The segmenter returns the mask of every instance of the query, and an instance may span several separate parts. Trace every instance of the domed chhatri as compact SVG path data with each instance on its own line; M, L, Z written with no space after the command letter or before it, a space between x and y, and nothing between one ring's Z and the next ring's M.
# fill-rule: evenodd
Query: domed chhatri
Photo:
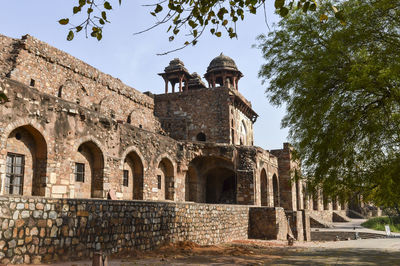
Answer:
M217 84L223 87L234 88L232 89L238 90L238 81L243 75L238 69L233 59L221 53L221 54L213 59L210 63L204 76L208 82L210 88L215 88Z
M238 71L236 64L233 59L221 53L221 54L213 59L210 63L207 69L207 72L216 70L229 69Z

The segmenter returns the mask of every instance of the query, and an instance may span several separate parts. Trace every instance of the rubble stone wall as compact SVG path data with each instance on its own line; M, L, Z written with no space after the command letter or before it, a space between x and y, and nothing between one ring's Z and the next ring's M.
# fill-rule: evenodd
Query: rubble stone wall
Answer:
M249 232L249 238L257 239L276 240L286 240L289 229L284 209L279 207L275 208L267 207L258 207L256 208L251 208L250 210L249 221L250 225Z
M154 103L153 99L142 93L124 84L120 80L101 72L93 67L70 55L32 37L28 35L24 36L21 40L10 38L0 35L0 76L5 76L37 89L40 91L80 105L93 111L101 112L114 118L125 122L129 121L132 125L146 129L154 132L160 130L153 113L154 107Z
M36 263L57 260L69 260L92 256L93 252L101 250L108 254L119 251L132 249L149 250L170 242L185 241L192 241L198 244L205 245L217 244L233 240L248 239L249 207L237 205L220 205L185 203L151 202L137 201L119 201L72 199L51 199L32 197L0 197L0 230L1 234L0 245L0 263Z
M269 151L278 158L279 172L279 179L280 201L280 206L286 209L291 210L299 210L304 209L304 185L301 179L295 181L295 177L296 171L300 171L300 167L297 161L293 160L291 149L289 143L284 143L283 149Z
M7 78L0 78L0 92L6 95L9 100L0 102L0 161L1 193L5 195L4 186L7 153L13 152L25 155L25 188L22 194L60 198L104 198L110 189L115 190L117 199L131 199L162 200L166 198L165 191L171 192L168 199L175 201L185 201L186 172L191 161L198 157L213 158L217 157L233 163L233 169L237 174L237 204L254 204L255 194L254 178L256 177L258 165L262 164L276 170L277 166L273 156L269 159L267 152L262 156L258 148L205 142L179 142L162 135L118 121L110 117L48 94L40 92L36 89ZM75 162L86 163L84 182L77 182L75 174ZM128 186L124 186L122 180L124 170L130 171ZM169 162L170 173L163 173L160 161ZM99 167L89 167L93 158ZM34 165L29 158L39 158ZM135 187L141 186L143 190L134 192ZM161 183L159 188L158 176L161 176ZM18 134L22 137L18 140Z
M229 89L225 88L216 88L212 89L203 89L172 93L155 95L155 115L160 119L162 127L172 138L179 140L183 140L196 141L197 134L202 133L206 135L206 141L221 143L230 143L229 99Z

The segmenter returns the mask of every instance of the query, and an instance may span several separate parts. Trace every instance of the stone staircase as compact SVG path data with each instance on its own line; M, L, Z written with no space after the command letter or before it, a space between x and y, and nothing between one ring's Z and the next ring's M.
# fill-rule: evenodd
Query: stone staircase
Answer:
M310 219L310 227L313 228L333 228L333 224L330 222L328 222L317 217L311 214L309 215Z

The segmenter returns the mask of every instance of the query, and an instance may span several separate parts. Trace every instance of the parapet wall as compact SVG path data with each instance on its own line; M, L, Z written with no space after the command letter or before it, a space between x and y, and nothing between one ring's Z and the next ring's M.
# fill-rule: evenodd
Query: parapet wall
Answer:
M249 207L237 205L219 205L188 203L156 202L140 201L117 201L73 199L53 199L29 197L0 197L0 231L2 237L0 241L0 263L36 263L48 261L69 260L92 256L95 251L103 250L108 253L131 249L150 250L169 242L190 241L203 245L217 244L233 240L248 238L249 215Z

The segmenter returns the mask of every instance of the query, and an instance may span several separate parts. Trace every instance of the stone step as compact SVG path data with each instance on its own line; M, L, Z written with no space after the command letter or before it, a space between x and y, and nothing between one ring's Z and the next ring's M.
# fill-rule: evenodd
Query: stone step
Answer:
M311 234L311 240L314 241L337 241L337 239L341 241L350 239L351 240L355 240L356 238L356 231L312 231ZM384 234L372 233L362 232L358 232L358 237L362 239L374 239L385 238L388 237Z

